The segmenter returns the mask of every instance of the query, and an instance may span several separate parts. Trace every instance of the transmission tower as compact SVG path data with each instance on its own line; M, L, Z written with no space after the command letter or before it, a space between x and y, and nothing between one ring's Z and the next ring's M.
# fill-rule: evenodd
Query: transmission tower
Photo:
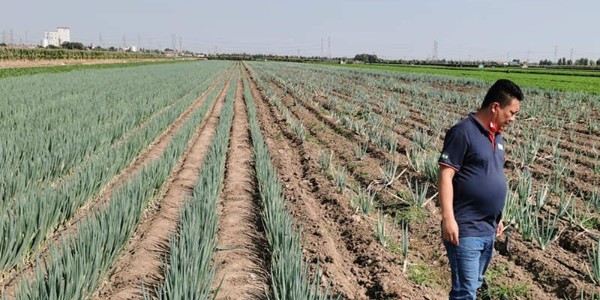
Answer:
M573 60L574 48L571 48L570 51L570 59L573 64L574 64Z
M331 59L331 44L330 37L328 37L327 48L328 46L328 58Z
M553 60L556 64L558 57L558 45L555 45L554 48L554 60Z
M182 52L182 37L179 37L179 51Z
M320 56L322 57L326 56L324 54L324 41L322 37L321 39L321 49Z
M173 34L171 36L171 49L174 50L176 49L176 36L177 35Z
M433 46L433 58L432 58L435 62L438 58L438 44L437 40L435 40Z

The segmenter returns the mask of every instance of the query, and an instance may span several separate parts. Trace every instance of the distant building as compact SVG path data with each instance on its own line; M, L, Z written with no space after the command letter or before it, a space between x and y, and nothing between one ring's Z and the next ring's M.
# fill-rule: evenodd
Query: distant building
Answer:
M57 27L57 31L51 32L45 32L44 38L42 42L42 47L47 47L51 45L59 47L65 42L71 42L70 33L70 28L66 27Z

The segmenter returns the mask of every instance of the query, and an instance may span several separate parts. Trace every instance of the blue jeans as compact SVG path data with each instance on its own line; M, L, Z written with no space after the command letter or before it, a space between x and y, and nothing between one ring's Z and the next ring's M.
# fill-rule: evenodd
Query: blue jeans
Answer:
M495 235L490 236L478 237L463 237L459 238L459 246L456 246L444 240L451 269L452 277L452 288L449 294L449 299L476 299L477 290L482 284L483 278L493 254L495 239Z

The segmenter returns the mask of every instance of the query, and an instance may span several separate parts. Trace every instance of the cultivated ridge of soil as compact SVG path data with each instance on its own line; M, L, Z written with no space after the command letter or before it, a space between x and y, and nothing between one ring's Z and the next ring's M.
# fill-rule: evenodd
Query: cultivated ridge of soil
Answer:
M318 157L319 147L313 143L305 142L313 146L307 146L297 141L275 108L264 99L254 82L250 82L256 102L261 126L278 172L283 183L288 208L297 224L302 226L305 255L312 265L319 263L321 280L324 286L330 286L329 293L340 295L344 299L381 299L385 297L404 299L423 299L422 294L436 294L431 291L426 292L410 283L402 273L399 263L387 254L373 236L373 229L354 214L349 205L349 199L339 196L330 182L319 174ZM285 139L279 135L282 131Z
M218 251L214 254L213 259L217 269L213 289L220 287L217 299L264 299L268 291L269 265L268 245L261 222L259 200L256 188L257 183L253 175L252 154L247 112L244 104L242 80L239 76L236 97L234 104L234 116L227 158L224 189L217 204L219 215L218 235L217 242Z
M184 203L191 195L198 177L202 162L209 149L211 142L216 130L227 89L230 83L228 82L222 89L207 116L199 127L190 142L186 151L174 169L174 171L163 188L158 199L150 205L155 208L148 209L122 254L117 260L107 275L107 279L95 294L95 299L141 299L143 295L142 290L142 282L146 287L151 286L162 280L163 255L168 248L170 239L176 230L179 219L179 215Z

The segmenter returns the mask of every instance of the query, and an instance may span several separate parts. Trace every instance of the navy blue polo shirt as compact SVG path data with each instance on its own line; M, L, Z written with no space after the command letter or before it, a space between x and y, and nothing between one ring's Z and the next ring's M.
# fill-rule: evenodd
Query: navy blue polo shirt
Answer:
M453 205L454 215L459 227L459 237L474 237L485 236L494 234L504 208L507 189L506 179L503 168L505 159L504 142L501 135L497 133L493 135L476 119L473 112L447 131L441 156L438 161L439 164L451 167L457 171L453 179Z

